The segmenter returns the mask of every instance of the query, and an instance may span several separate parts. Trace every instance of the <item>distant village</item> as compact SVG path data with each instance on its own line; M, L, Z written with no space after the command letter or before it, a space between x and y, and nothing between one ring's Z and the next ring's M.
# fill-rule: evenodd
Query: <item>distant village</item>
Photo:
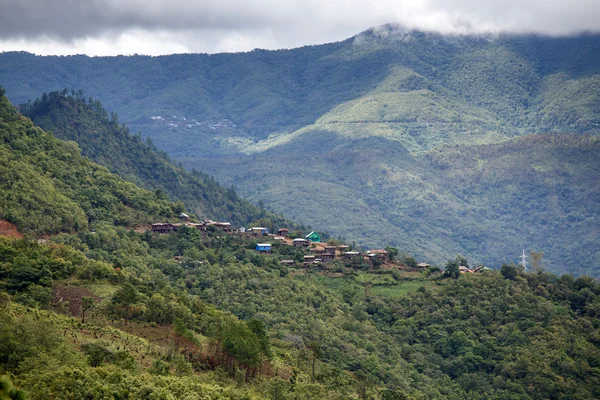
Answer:
M279 228L276 233L270 233L268 227L233 228L231 223L208 220L201 222L191 222L187 214L181 213L179 217L181 222L177 223L163 222L151 224L152 233L159 234L168 234L176 231L184 226L204 231L211 229L221 229L225 234L255 238L259 238L263 242L255 244L255 251L261 253L271 253L274 241L282 245L287 245L306 249L307 253L301 266L305 268L323 266L337 259L345 260L361 258L373 264L388 264L388 252L384 249L374 249L363 252L352 250L345 244L333 245L323 242L320 234L314 230L302 237L290 237L288 228ZM485 268L481 265L472 269L465 266L459 266L460 273L479 273ZM297 261L290 259L281 260L282 265L293 267L298 266ZM430 269L430 264L422 262L415 265L417 269L424 270Z

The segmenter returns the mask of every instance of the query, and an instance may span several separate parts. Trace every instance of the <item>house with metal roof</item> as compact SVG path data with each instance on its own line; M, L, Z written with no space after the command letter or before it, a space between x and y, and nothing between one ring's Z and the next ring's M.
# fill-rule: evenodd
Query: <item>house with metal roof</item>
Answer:
M306 234L305 239L310 241L311 242L317 243L321 242L321 237L317 232L313 231L307 235Z
M271 244L267 243L260 243L256 244L256 251L263 253L267 253L271 252Z

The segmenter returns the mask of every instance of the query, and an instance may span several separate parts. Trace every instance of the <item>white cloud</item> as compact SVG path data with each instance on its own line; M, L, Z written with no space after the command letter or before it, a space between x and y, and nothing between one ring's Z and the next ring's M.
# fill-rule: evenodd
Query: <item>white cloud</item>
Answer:
M531 32L558 35L587 31L600 31L600 0L484 0L257 0L253 1L227 0L214 1L172 0L2 0L3 8L0 17L0 50L25 50L41 54L68 54L83 53L93 55L126 54L164 54L180 52L213 52L250 50L254 48L287 48L345 39L365 29L386 23L397 22L410 28L430 30L447 33L514 32Z

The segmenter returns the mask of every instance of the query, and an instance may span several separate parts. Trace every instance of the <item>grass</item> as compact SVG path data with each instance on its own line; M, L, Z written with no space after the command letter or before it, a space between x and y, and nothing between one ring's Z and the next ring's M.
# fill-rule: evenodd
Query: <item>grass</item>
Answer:
M112 297L119 287L108 283L97 283L91 284L84 285L96 295L102 298Z
M435 290L440 285L431 280L419 279L421 280L408 280L402 281L395 285L391 286L373 286L371 289L371 294L377 296L393 299L398 299L415 292L422 287Z

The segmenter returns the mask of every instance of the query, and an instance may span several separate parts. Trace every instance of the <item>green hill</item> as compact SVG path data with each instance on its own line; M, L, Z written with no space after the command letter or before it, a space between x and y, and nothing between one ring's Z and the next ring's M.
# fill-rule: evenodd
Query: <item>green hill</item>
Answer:
M258 238L184 226L169 234L133 231L131 226L176 215L183 207L126 181L79 154L77 144L60 140L31 123L0 95L1 216L29 234L45 235L43 239L0 237L0 394L23 399L167 399L255 400L364 399L501 399L596 398L600 396L600 284L590 277L556 276L545 271L539 254L532 261L533 273L505 263L500 270L461 274L458 267L473 261L460 257L447 263L444 274L437 269L417 270L410 255L400 254L395 261L338 258L325 265L300 266L305 257L315 249L292 247L269 236ZM496 175L497 170L520 163L506 143L482 146L467 156L443 152L432 162L447 179L453 179L453 162L461 165L473 175ZM596 140L588 136L551 135L510 140L511 145L551 149L561 162L573 151L593 185L592 165L582 147L595 154ZM379 157L401 158L406 166L395 172L414 178L407 167L421 162L380 138L359 140L378 141ZM527 151L534 166L543 173L552 170L544 152ZM355 176L371 180L368 169L358 173L368 154L356 151ZM270 254L256 252L256 243L273 242ZM349 143L330 134L328 144L340 148ZM557 205L572 194L557 193ZM524 182L536 176L529 172L519 178ZM484 156L495 161L480 163ZM65 105L79 104L69 98Z
M33 124L29 119L19 114L8 101L2 89L0 93L0 136L2 140L0 148L0 174L2 178L0 182L0 218L16 225L22 233L45 234L86 230L96 222L108 222L124 226L134 226L148 223L154 220L174 217L184 210L182 205L169 202L120 178L82 156L76 141L60 141Z
M32 102L20 106L20 111L29 118L38 126L53 133L58 139L75 141L84 155L126 180L156 192L157 197L167 195L172 199L182 201L187 208L201 218L229 221L236 225L245 225L262 219L261 223L270 227L283 225L294 227L292 223L279 216L267 212L237 196L233 188L227 189L222 187L212 178L202 172L194 171L190 172L173 164L165 153L157 150L148 138L148 143L144 143L139 136L131 135L126 126L119 124L118 117L114 113L109 116L98 100L84 99L80 93L68 94L66 90L62 92L51 92Z
M235 185L241 195L303 223L373 248L391 244L435 263L443 263L448 254L461 253L494 267L517 256L523 248L544 253L548 267L556 271L599 274L598 221L594 211L598 186L589 173L600 168L594 138L599 133L600 97L600 41L598 35L589 34L558 38L532 35L449 36L408 30L391 25L368 30L342 42L277 51L256 51L234 54L191 54L154 57L42 57L16 52L0 54L0 78L13 102L23 103L47 91L68 87L82 89L119 114L130 129L150 138L157 147L188 168L209 172L225 185ZM496 167L492 174L480 172L485 165Z

